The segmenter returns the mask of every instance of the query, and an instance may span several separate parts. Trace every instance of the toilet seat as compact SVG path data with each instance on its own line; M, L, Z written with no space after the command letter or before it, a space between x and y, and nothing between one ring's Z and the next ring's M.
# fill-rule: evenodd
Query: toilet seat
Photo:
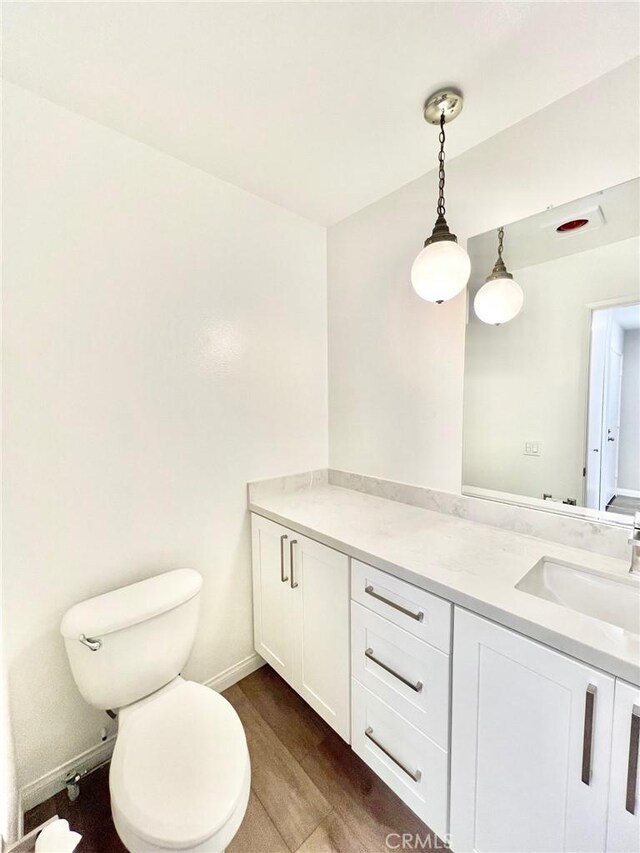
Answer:
M156 694L124 709L120 716L120 728L111 762L110 787L114 823L125 845L133 851L161 850L223 850L237 830L245 813L250 788L250 761L244 731L238 715L228 701L214 691L201 685L178 678Z

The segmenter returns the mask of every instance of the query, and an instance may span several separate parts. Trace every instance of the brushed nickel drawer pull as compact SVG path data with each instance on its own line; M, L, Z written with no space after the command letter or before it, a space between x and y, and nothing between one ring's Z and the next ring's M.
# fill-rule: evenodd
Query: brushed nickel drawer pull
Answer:
M384 597L375 591L372 585L365 586L365 593L386 604L419 622L422 622L424 618L424 612L422 611L415 613L392 601Z
M299 583L294 582L294 547L297 543L297 540L290 540L290 585L292 589L297 588Z
M593 735L593 727L596 695L597 689L595 685L589 684L586 691L585 698L582 765L581 779L584 784L589 785L591 780L591 774Z
M640 706L634 705L632 709L630 728L629 749L627 776L626 799L626 809L631 815L635 814L636 794L636 789L638 770L638 765L640 734Z
M284 569L284 544L288 537L286 534L280 536L280 546L281 578L281 582L285 583L288 579L288 576L285 576Z
M373 731L372 727L367 727L365 731L365 736L374 743L377 748L379 749L405 773L415 782L419 782L421 778L421 772L419 769L414 772L409 769L390 752L375 738L373 736Z
M414 691L418 693L422 692L423 684L421 681L413 682L404 677L386 664L374 656L373 649L368 647L365 651L365 656L379 666L384 670L392 675Z

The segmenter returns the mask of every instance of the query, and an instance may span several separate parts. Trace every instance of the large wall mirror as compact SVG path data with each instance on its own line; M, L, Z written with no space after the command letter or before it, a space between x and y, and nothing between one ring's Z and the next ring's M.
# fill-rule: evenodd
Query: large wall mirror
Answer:
M595 515L614 523L627 523L640 506L640 181L635 180L504 226L503 261L523 293L522 309L514 318L497 326L481 321L474 310L473 299L491 272L497 257L498 235L496 231L475 236L467 243L472 264L465 358L463 472L463 493L487 498L527 504L562 512Z

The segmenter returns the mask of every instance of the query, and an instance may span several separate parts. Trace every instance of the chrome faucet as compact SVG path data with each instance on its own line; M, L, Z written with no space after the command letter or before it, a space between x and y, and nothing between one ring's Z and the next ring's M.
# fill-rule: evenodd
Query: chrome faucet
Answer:
M640 574L640 512L636 512L634 516L633 527L630 535L628 541L632 546L632 550L631 563L629 573Z

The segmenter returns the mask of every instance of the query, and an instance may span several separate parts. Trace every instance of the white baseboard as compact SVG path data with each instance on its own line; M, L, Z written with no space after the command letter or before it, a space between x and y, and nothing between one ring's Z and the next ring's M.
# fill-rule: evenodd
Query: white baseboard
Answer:
M255 652L242 660L224 670L220 673L212 678L204 682L204 685L213 689L219 692L223 691L263 666L266 662Z
M106 741L88 749L35 780L21 787L19 791L19 834L23 835L23 817L24 813L64 789L64 776L72 770L82 771L92 769L109 760L115 744L116 735L112 735ZM204 682L204 685L220 692L226 689L264 665L264 661L258 654L253 653Z
M619 488L616 491L617 495L626 497L639 498L640 500L640 490L635 490Z
M76 769L82 771L96 767L110 759L114 747L116 736L112 734L106 741L90 748L62 764L30 783L22 787L19 792L20 822L24 813L65 788L64 778L67 773Z
M25 836L21 830L19 839L7 847L1 846L2 853L33 853L37 837L44 828L58 819L56 815L51 817L33 829ZM0 842L2 841L0 836Z

